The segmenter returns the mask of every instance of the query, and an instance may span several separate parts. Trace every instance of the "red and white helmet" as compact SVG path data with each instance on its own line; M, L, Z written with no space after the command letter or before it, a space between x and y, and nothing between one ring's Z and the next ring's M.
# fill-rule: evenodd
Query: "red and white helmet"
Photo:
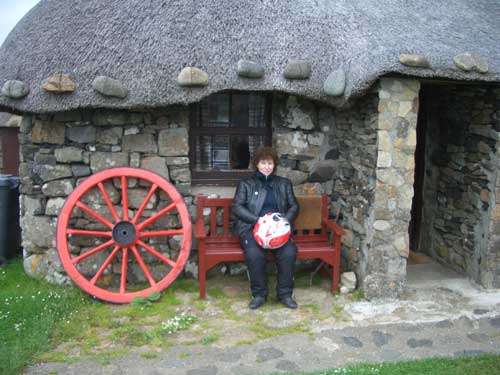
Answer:
M277 212L273 213L271 212L259 218L253 229L253 234L255 239L260 246L266 249L275 249L281 247L289 240L291 233L291 226L287 219Z

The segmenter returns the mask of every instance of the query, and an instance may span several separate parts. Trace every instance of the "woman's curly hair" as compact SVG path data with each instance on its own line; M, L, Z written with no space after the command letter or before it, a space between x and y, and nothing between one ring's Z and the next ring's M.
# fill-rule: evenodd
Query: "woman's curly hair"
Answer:
M274 164L274 168L273 173L275 172L279 162L279 158L276 151L271 147L260 147L255 150L252 160L252 164L255 169L258 170L257 166L260 161L263 160L267 160L272 159Z

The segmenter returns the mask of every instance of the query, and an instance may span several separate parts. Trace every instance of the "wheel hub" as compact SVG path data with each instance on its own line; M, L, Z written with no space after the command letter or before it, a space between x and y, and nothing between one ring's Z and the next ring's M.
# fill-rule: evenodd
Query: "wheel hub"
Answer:
M131 244L135 242L137 234L135 227L131 222L127 221L122 221L117 223L114 227L112 231L112 236L115 242L121 245L126 246Z

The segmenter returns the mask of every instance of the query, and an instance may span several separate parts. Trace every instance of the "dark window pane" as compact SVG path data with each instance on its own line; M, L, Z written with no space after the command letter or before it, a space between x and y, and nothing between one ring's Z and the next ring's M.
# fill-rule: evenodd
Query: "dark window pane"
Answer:
M266 126L265 121L265 97L260 94L242 94L238 93L232 95L231 110L231 127L254 127L263 128Z
M249 122L248 120L249 127L254 127L263 128L266 126L265 117L265 98L263 95L255 94L250 94L248 97L248 110Z
M213 136L212 139L212 168L219 170L229 170L229 136Z
M248 100L249 94L233 94L232 98L231 109L231 116L232 114L231 125L233 127L245 127L245 128L249 126L249 105Z
M212 143L211 136L201 136L196 138L196 161L195 170L209 170L211 167Z
M200 136L196 138L196 160L195 169L200 171L217 170L229 170L229 136Z
M201 104L201 127L228 127L230 119L229 116L229 109L230 99L229 94L214 94L204 99Z
M249 145L248 136L232 136L231 139L231 169L248 169L250 164L250 152Z
M249 143L250 161L253 157L254 152L258 147L262 147L266 145L265 142L265 136L249 136Z

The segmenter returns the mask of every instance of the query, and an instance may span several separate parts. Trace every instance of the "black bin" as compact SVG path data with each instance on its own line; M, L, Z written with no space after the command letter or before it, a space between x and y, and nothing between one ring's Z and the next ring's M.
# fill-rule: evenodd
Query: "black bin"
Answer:
M0 175L0 265L5 264L7 260L17 256L20 252L20 238L19 215L19 177L8 175Z

